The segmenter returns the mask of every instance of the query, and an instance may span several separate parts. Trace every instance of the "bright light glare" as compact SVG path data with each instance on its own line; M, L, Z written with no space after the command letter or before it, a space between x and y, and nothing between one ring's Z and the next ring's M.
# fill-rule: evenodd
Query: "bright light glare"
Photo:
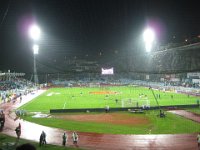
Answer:
M155 38L155 35L153 30L149 28L145 30L143 34L144 41L145 43L145 47L147 52L150 52L152 48L152 44Z
M144 41L148 43L150 43L154 41L155 35L152 29L149 28L145 30L143 34Z
M40 36L40 32L41 32L39 27L36 25L34 25L30 27L29 32L30 37L35 40L38 40Z
M145 44L146 52L150 52L152 48L152 43L147 43Z
M33 54L38 54L39 52L39 45L35 45L37 44L33 45Z

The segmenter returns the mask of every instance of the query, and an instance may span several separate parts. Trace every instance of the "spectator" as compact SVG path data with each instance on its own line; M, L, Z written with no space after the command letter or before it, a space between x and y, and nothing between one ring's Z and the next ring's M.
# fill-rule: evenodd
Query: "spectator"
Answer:
M62 145L65 146L66 144L67 138L67 134L65 132L62 137L63 140Z
M31 145L33 144L25 143L27 144L23 144L17 147L16 150L36 150L35 146Z
M105 112L108 113L109 112L109 108L108 104L105 108Z
M39 145L41 146L47 143L46 140L46 134L43 130L40 136Z
M200 148L200 132L197 136L198 148Z
M18 140L20 138L21 134L21 125L20 122L18 128L17 126L15 130Z
M72 133L73 143L76 144L78 143L78 135L75 131Z
M2 113L0 118L2 125L1 123L3 129L5 122L5 114L2 110Z
M22 96L20 96L20 104L22 101Z

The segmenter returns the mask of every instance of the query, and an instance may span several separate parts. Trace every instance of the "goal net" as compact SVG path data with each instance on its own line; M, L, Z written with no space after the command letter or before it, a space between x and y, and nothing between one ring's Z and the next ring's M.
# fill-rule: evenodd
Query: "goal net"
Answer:
M89 87L100 87L100 83L89 83Z
M128 98L124 98L126 99L122 99L121 103L123 104L121 104L122 108L131 107L139 107L148 108L146 107L150 108L150 100L148 98L140 99Z

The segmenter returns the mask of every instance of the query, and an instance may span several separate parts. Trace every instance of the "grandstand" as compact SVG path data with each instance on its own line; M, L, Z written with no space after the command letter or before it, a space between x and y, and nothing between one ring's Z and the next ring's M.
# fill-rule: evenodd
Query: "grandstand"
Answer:
M26 73L16 73L14 72L12 73L10 71L3 73L1 71L0 76L0 97L1 103L5 103L11 101L11 102L15 102L19 96L25 95L37 89L38 88L35 84L30 81L29 81L24 78L25 74Z
M199 59L200 57L198 52L200 48L200 44L197 38L192 42L168 44L165 46L161 46L157 49L148 54L144 54L143 51L139 52L139 51L132 52L126 51L119 53L115 53L118 55L112 55L112 59L108 59L109 55L105 54L98 57L94 57L95 60L92 60L91 57L76 56L75 58L65 58L58 60L54 58L57 61L53 62L51 56L44 55L40 56L36 59L38 75L40 83L48 83L52 84L57 83L64 85L66 85L69 83L76 82L85 83L93 82L110 83L108 82L117 83L129 84L132 82L143 81L147 81L151 84L150 82L158 82L165 85L183 86L190 87L199 86L198 76L192 76L188 77L187 73L194 73L198 72L200 67ZM101 68L107 66L114 67L115 74L111 76L101 75ZM28 80L33 80L33 75L27 72L24 77ZM54 57L59 57L61 55L54 55Z

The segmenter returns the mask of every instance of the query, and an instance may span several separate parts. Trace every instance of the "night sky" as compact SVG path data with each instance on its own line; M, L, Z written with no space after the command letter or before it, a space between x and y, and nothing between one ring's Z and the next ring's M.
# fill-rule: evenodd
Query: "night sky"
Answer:
M53 62L58 62L62 63L62 61L75 58L77 59L100 60L99 55L108 55L112 60L112 56L116 53L122 54L126 52L134 52L139 46L139 42L143 31L146 26L150 26L156 29L157 41L161 46L171 42L181 42L186 38L194 38L200 35L200 17L198 1L170 0L157 1L153 0L66 0L0 0L0 70L4 71L9 69L12 71L29 73L32 72L33 62L33 54L31 49L33 42L28 35L28 27L33 23L37 23L40 27L42 31L40 40L37 42L40 46L40 52L37 59L38 63L45 63L50 65Z

